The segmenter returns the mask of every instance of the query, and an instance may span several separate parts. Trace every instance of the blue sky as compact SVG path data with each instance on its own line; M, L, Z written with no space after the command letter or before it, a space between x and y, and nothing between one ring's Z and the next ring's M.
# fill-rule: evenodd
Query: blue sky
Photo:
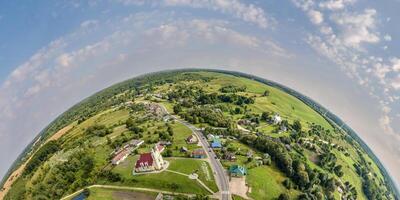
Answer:
M93 0L83 1L0 1L0 156L1 160L0 175L4 173L24 147L53 119L78 101L111 84L148 72L166 69L188 67L219 68L246 72L279 82L302 92L328 108L339 116L358 132L361 137L368 143L396 179L400 181L400 172L397 168L400 164L400 67L399 22L400 16L396 13L400 6L400 1L331 0L243 1L237 0Z

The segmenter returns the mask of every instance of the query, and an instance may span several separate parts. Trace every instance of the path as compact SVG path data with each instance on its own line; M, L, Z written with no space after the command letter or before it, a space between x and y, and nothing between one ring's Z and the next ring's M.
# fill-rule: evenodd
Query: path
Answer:
M73 193L62 198L60 199L63 200L64 200L77 195L87 188L98 188L115 189L130 190L141 191L154 192L172 195L182 195L191 197L196 195L193 194L181 193L166 191L155 189L145 188L133 187L123 186L105 185L92 185L77 191Z
M196 178L195 180L200 184L209 192L212 194L214 194L214 191L213 191L200 180L201 179ZM166 170L166 171L177 174L181 175L186 176L189 178L189 176L190 175L179 172L171 170Z

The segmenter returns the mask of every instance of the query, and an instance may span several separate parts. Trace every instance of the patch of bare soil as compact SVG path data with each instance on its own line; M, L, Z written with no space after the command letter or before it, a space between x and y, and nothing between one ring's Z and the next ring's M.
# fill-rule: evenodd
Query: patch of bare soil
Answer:
M144 193L129 191L116 191L111 195L115 198L113 199L128 200L154 200L154 197L148 194Z
M231 193L242 197L246 199L250 199L247 195L248 190L249 190L248 186L247 186L245 181L245 177L238 178L236 177L232 177L230 183L229 181L229 186Z

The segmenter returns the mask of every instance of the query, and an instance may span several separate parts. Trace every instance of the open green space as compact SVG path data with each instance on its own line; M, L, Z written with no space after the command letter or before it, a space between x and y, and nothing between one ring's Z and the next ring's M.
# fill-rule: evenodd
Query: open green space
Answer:
M130 156L122 163L114 168L112 171L119 174L126 180L123 184L119 183L111 183L111 184L132 186L133 187L139 187L156 189L174 192L186 193L191 194L208 194L207 190L202 187L196 180L191 180L186 176L181 175L166 171L158 173L154 173L135 175L134 177L133 172L134 166L138 157L136 156ZM173 189L172 183L176 184L178 188ZM180 163L175 167L179 167Z
M260 167L253 168L249 170L249 174L246 178L246 182L251 188L251 192L249 196L255 199L277 199L281 193L286 193L290 195L291 199L295 199L299 192L295 190L288 190L283 186L282 182L286 179L285 175L281 172L274 166L262 166Z

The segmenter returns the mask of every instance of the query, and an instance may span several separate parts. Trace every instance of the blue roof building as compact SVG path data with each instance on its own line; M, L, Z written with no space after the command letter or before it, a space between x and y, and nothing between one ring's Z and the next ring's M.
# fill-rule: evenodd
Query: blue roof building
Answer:
M211 142L211 147L214 148L222 148L222 145L220 140L216 138L214 138L212 144Z
M247 169L241 166L237 165L232 165L231 167L230 165L229 172L232 176L244 176L248 174L247 171Z

